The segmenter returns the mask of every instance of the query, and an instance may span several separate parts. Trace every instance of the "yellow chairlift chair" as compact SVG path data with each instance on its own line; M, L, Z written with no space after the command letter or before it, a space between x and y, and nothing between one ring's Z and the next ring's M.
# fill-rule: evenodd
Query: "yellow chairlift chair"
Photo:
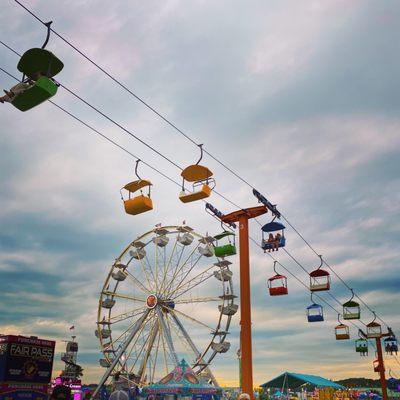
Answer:
M150 192L152 184L149 180L141 179L137 172L138 163L141 161L137 160L135 169L135 173L138 179L127 184L121 189L121 197L123 201L126 214L135 215L152 210L153 209L153 205ZM128 198L124 198L122 190L128 191ZM147 195L143 194L142 189L148 187L148 191ZM134 195L135 192L140 191L140 195Z
M203 156L202 144L199 145L201 152L200 158L196 164L187 167L180 173L183 179L182 186L182 190L179 195L179 199L184 203L187 203L199 200L204 199L210 196L212 190L215 186L215 182L213 178L212 179L213 172L206 167L199 164ZM187 192L185 188L185 181L193 182L192 192Z

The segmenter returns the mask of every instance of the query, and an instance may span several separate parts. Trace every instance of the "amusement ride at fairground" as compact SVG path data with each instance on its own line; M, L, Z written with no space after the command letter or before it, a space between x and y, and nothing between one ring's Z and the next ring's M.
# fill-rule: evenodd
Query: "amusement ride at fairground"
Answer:
M107 274L100 294L95 334L99 341L102 354L99 364L105 372L92 396L96 396L109 377L140 388L150 395L178 385L177 375L181 374L193 391L203 391L217 397L221 395L212 367L213 360L232 349L229 340L232 317L240 311L240 338L241 390L253 397L253 381L249 245L249 220L256 219L260 226L258 246L270 259L274 274L267 281L267 289L270 296L285 296L289 294L288 281L285 271L297 279L275 256L280 250L289 253L290 242L285 235L287 225L302 238L315 254L318 262L312 270L305 270L308 276L307 283L302 282L310 296L310 304L305 311L308 323L324 323L325 308L330 307L337 315L337 325L334 329L334 338L339 341L351 340L350 324L356 329L354 351L364 357L376 353L371 367L380 377L383 399L387 399L386 379L383 353L396 357L398 349L397 339L391 328L369 307L284 216L277 206L225 164L185 134L187 139L194 143L200 157L196 162L180 170L180 183L139 158L54 102L57 107L136 159L135 178L121 189L123 210L130 219L139 214L151 212L155 206L151 196L152 182L140 174L140 162L179 187L176 192L176 200L183 204L196 202L221 225L221 231L214 235L202 234L189 224L157 225L132 239L115 259ZM30 110L53 98L60 86L82 101L89 104L54 78L64 67L63 62L52 52L46 49L52 31L72 47L71 43L51 28L51 23L46 23L36 17L47 28L47 37L42 47L29 49L21 55L16 69L23 75L0 100L23 112ZM226 199L221 193L216 192L214 174L202 161L206 153L250 187L254 196L254 206L243 209L228 199L235 210L227 214L221 212L208 201L213 193ZM345 284L349 292L349 299L338 308L327 301L320 293L331 291L332 275ZM205 322L192 311L197 302L212 307L214 323ZM239 253L239 273L240 293L234 292L232 257ZM372 315L372 320L364 325L361 319L362 306ZM150 149L168 161L173 162L143 140L139 139ZM104 113L88 104L111 122L116 123ZM117 126L135 138L138 138L122 126ZM3 73L15 78L14 74L1 69ZM113 76L101 69L110 78L119 83ZM167 119L160 115L169 124L182 133ZM2 42L12 52L19 54L9 46ZM77 50L84 57L93 63L85 54ZM240 239L236 244L236 231Z

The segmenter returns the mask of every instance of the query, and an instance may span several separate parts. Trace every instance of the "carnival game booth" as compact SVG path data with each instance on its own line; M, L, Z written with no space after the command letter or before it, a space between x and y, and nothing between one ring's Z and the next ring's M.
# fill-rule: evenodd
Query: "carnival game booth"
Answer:
M141 395L142 398L148 400L176 400L180 399L185 400L220 400L222 395L222 389L201 380L199 376L195 374L185 360L182 360L171 373L167 375L158 382L150 385L143 388Z
M51 378L54 355L55 341L46 340L35 337L29 337L10 335L0 336L0 400L46 400L48 396L48 389Z

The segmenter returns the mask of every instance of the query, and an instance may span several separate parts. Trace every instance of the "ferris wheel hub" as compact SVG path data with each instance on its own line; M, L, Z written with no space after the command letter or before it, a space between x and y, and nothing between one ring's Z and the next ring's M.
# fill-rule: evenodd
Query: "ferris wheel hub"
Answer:
M152 309L156 307L158 303L158 299L156 295L152 294L148 296L146 300L146 304L149 309Z

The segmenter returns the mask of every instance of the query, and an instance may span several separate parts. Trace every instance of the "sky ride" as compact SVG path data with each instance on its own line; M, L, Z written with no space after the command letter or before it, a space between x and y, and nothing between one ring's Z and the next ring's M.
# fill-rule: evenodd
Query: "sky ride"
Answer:
M343 312L343 318L346 319L352 319L350 318L346 318L345 316L345 312ZM311 273L310 274L311 276Z
M167 374L184 358L199 376L216 385L216 380L210 369L210 365L216 356L229 350L230 344L227 338L232 317L238 310L232 282L232 272L229 267L230 262L215 255L210 256L201 251L204 244L210 244L208 237L203 236L185 224L178 226L159 226L138 237L127 246L111 267L101 293L99 301L96 335L98 337L103 355L99 362L106 370L99 387L103 384L110 374L119 374L135 385L142 386L160 379ZM200 311L204 306L208 310L205 316Z

